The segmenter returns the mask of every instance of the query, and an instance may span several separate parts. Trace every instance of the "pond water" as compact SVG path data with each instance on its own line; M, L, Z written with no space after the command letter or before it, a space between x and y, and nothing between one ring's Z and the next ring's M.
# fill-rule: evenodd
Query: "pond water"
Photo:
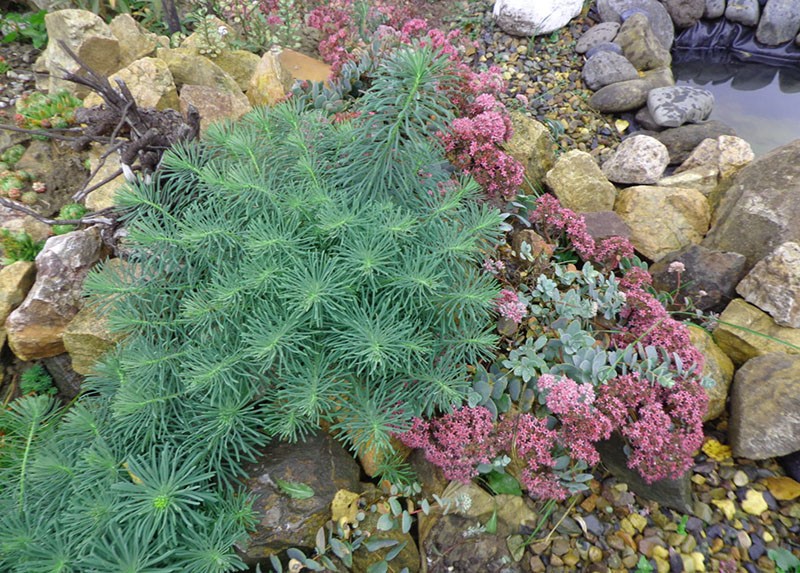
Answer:
M673 71L677 85L691 85L706 88L715 95L715 106L710 118L718 120L732 127L738 135L750 143L754 152L758 156L800 137L800 67L774 67L762 64L740 63L718 63L708 60L673 62Z

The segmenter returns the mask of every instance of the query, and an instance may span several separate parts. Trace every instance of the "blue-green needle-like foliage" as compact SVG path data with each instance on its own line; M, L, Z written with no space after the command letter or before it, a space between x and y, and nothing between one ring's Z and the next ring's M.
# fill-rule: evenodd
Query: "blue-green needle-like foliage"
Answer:
M411 419L462 403L470 389L465 366L493 354L492 307L499 290L492 277L477 270L484 253L500 237L500 213L474 201L480 190L472 179L453 180L434 134L446 128L451 85L447 60L423 47L396 50L379 68L370 90L354 104L359 117L342 123L297 101L254 111L237 123L212 126L203 141L170 149L154 182L135 186L118 194L128 232L125 261L112 261L86 279L92 303L124 341L98 364L84 396L68 413L58 412L48 397L25 397L2 421L8 453L0 451L0 571L233 571L244 567L230 546L241 538L249 519L248 500L235 492L244 467L269 439L295 440L325 424L355 451L370 446L389 452L391 434L408 426Z

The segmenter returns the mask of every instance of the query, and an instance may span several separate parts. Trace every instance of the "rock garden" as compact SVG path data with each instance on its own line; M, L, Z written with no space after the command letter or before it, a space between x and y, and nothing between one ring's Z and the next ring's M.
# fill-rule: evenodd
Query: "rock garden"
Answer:
M671 0L372 2L295 0L77 4L0 4L0 213L2 357L0 428L0 572L428 571L433 572L800 571L800 139L757 158L731 127L707 119L715 103L709 91L674 84L672 52L715 27L733 26L742 38L728 44L792 58L800 38L800 6L784 0Z

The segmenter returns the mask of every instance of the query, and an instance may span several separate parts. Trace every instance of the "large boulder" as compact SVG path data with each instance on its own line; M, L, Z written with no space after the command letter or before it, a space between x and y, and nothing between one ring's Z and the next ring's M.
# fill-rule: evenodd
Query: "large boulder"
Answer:
M731 397L731 414L729 422L729 438L734 455L756 460L785 455L800 450L800 356L781 353L770 353L750 360L739 369L735 375Z
M710 91L692 86L669 86L651 90L648 95L647 103L648 109L655 123L663 127L677 127L686 123L695 123L706 120L714 108L714 96Z
M494 18L498 26L508 34L518 36L534 36L550 33L567 25L569 21L578 16L583 8L584 0L537 0L533 2L529 0L496 0L493 11Z
M262 57L251 78L247 91L247 97L253 106L264 105L272 106L284 98L292 81L290 75L282 66L277 51L267 51Z
M144 57L131 63L109 77L109 81L113 87L117 87L117 79L125 82L138 106L145 108L153 108L158 110L171 109L177 109L179 102L177 89L168 66L163 60L151 57ZM103 104L102 98L97 93L91 93L85 98L83 103L84 107L92 107Z
M668 48L663 46L652 29L646 15L637 12L624 21L614 41L620 45L626 58L634 65L637 70L648 70L671 66L671 54Z
M766 5L759 21L756 33L757 40L764 44L776 46L787 42L795 38L800 30L800 4L795 0L770 0Z
M679 172L675 171L672 175L661 178L657 183L659 186L668 187L676 187L691 188L700 192L707 198L711 197L714 193L719 183L719 170L714 166L707 165L703 166L699 166Z
M35 275L35 263L28 261L17 261L5 267L0 270L0 321L4 322L14 308L16 308L25 298L34 281Z
M36 258L37 277L34 284L22 304L9 315L5 323L9 345L16 356L23 360L30 360L54 356L65 352L62 336L67 326L83 305L82 283L91 267L106 253L98 227L85 229L50 238Z
M706 6L706 0L663 0L663 3L673 22L676 28L689 28L699 21L703 16Z
M212 123L225 119L236 120L250 111L251 107L246 98L239 97L234 93L216 87L192 85L183 85L180 95L180 111L185 117L193 106L200 114L200 124L201 132L205 132Z
M740 252L747 258L746 271L750 270L757 262L773 251L778 245L788 242L800 242L800 151L800 140L796 140L752 161L734 176L731 186L723 197L716 215L716 223L703 241L703 245L716 250Z
M663 68L656 70L650 70L638 79L623 81L608 85L600 89L591 96L589 102L590 106L603 113L617 113L639 109L646 103L648 93L654 88L674 85L674 78L670 68Z
M535 194L544 181L546 173L552 168L556 160L553 140L549 130L537 120L521 113L515 111L510 114L513 130L513 135L504 145L504 150L521 164L525 171L525 180L522 186L524 192L528 194Z
M134 20L130 14L119 14L109 24L111 32L119 41L120 65L126 66L139 59L155 55L157 47L169 44L167 37L159 37L147 30Z
M664 48L671 49L674 38L674 26L672 20L663 4L655 0L598 0L596 6L602 21L622 22L625 16L639 12L645 14L653 31Z
M800 329L778 326L770 316L742 299L736 298L729 304L719 318L719 322L713 332L715 341L738 367L754 357L772 353L800 354Z
M258 461L244 465L244 470L249 477L245 481L245 487L254 500L253 506L259 522L243 550L245 561L252 565L259 562L266 565L269 556L293 546L314 547L316 533L331 517L331 504L338 490L360 491L359 476L359 467L353 457L337 442L324 432L318 432L304 441L292 444L279 442L272 443L264 448ZM279 480L292 483L301 483L311 488L314 495L305 499L294 499L281 490Z
M662 176L669 162L669 155L666 147L656 139L646 135L635 135L622 141L613 154L603 165L602 171L610 181L623 184L649 184L656 183Z
M82 308L69 323L64 332L62 337L65 348L70 357L72 369L79 374L88 375L92 373L94 366L101 357L112 348L122 337L117 334L111 334L107 327L105 318L101 315L91 306L87 305Z
M589 211L608 211L613 210L616 197L616 188L606 177L590 154L579 150L572 150L560 156L551 170L547 172L546 179L547 186L552 190L563 206L576 212L581 213Z
M653 186L635 186L621 190L618 194L615 210L630 227L632 232L632 242L637 251L653 261L657 261L669 253L691 244L699 243L707 229L710 217L708 202L702 194L692 189L668 188Z
M250 82L258 66L261 59L257 54L244 50L223 50L213 61L234 79L244 93L249 88Z
M51 12L44 17L48 36L48 44L36 66L48 72L46 85L38 86L51 92L61 89L66 89L82 97L88 94L88 89L62 79L64 71L77 72L81 66L61 47L61 41L84 62L100 75L110 75L121 67L120 47L118 39L114 36L109 26L98 15L86 10L67 9Z
M738 285L736 290L745 300L771 315L777 324L793 328L800 328L800 243L788 242L780 245L769 255L757 263Z
M706 412L703 418L704 422L716 419L725 412L729 390L734 374L734 365L730 359L714 341L712 337L706 330L695 324L689 324L688 329L690 341L704 355L704 366L701 374L714 384L705 390L709 399Z

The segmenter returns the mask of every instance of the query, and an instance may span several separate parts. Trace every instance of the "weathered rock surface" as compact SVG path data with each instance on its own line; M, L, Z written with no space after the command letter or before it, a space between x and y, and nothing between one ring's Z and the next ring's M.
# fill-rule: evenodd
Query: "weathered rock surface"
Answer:
M737 253L714 251L700 245L691 245L667 255L657 262L650 266L649 270L653 278L653 284L656 289L666 292L680 291L676 294L676 302L683 303L687 297L696 308L708 312L722 312L732 299L736 297L735 287L745 274L745 257ZM669 272L669 265L674 262L678 262L684 265L684 270L680 276L680 290L678 283L678 273Z
M234 94L241 98L245 98L235 79L208 58L194 53L185 48L173 49L160 48L157 52L158 57L166 63L173 77L174 82L180 91L184 85L198 85L212 87Z
M642 13L635 13L624 21L614 41L621 46L624 55L633 65L638 70L650 70L671 66L671 54L668 48L663 46L653 30L646 15Z
M17 261L3 268L0 272L0 321L4 322L14 308L15 308L24 300L34 281L36 272L35 263L27 261Z
M607 51L602 51L595 54L585 62L582 71L582 77L587 87L592 90L596 91L605 86L623 81L638 79L639 77L637 70L629 60L622 55Z
M794 0L770 0L765 6L757 27L756 34L757 40L764 44L775 46L791 41L800 31L800 5Z
M674 25L664 5L656 0L598 0L596 6L602 21L622 22L622 13L628 14L638 11L645 14L655 34L664 48L670 49L674 39Z
M169 41L166 37L159 37L143 27L129 14L119 14L109 24L110 30L119 43L120 66L126 66L139 59L155 55L156 47L168 45Z
M655 88L674 85L674 79L670 68L646 71L642 78L618 82L601 88L590 97L589 105L603 113L617 113L639 109L646 103L649 91Z
M281 67L285 72L289 74L292 83L297 80L301 81L324 82L330 78L331 74L331 66L321 61L291 49L282 49L278 57Z
M635 186L619 191L614 211L632 228L632 242L637 251L653 261L657 261L669 253L689 245L699 243L708 228L710 213L708 202L702 194L692 189L668 188L653 186Z
M87 305L82 308L73 318L64 331L62 339L66 350L70 357L73 370L82 375L87 375L91 373L97 361L122 338L118 335L112 335L107 329L105 319L98 314L96 310Z
M673 175L661 178L656 184L663 187L679 187L695 189L708 198L713 194L716 189L719 182L719 169L715 166L705 165L678 172L677 171Z
M273 105L285 97L288 87L291 83L291 78L287 71L282 68L278 55L274 50L264 53L251 79L246 93L248 99L253 106L264 105Z
M583 34L577 41L575 47L575 51L580 54L584 54L594 47L600 44L612 42L619 30L620 24L616 22L603 22L592 27Z
M9 315L5 323L9 345L16 356L23 360L30 360L58 355L65 351L62 336L68 324L83 305L82 286L83 280L91 267L104 255L104 249L99 230L94 227L49 238L43 249L36 258L37 277L34 284L22 304Z
M725 412L727 399L734 372L734 366L732 361L714 342L712 337L707 331L695 324L689 324L688 329L691 342L703 355L705 359L702 375L715 382L713 386L705 389L709 399L707 410L703 418L704 422L716 419Z
M89 153L90 166L93 172L97 170L94 176L88 183L89 188L109 178L120 169L120 158L118 153L112 152L107 156L101 166L101 157L108 152L108 146L94 143ZM97 211L114 206L117 191L127 184L125 177L121 174L86 195L85 206L91 211Z
M583 214L588 234L596 241L600 241L607 238L618 236L630 239L631 235L631 230L628 224L621 219L618 214L612 211L598 211L594 212L587 212Z
M494 5L493 14L498 27L508 34L516 36L533 36L550 33L563 27L572 19L579 15L583 7L583 0L539 0L532 2L525 0L497 0Z
M781 353L769 353L750 360L736 372L731 395L731 414L729 422L730 442L734 455L756 460L785 455L800 450L800 356Z
M116 79L124 81L139 106L153 108L160 110L178 108L178 93L169 68L163 60L157 58L145 57L131 63L108 78L112 86L117 87ZM84 107L92 107L103 104L102 98L98 94L92 93L85 98L83 103Z
M716 215L716 222L703 242L704 246L717 250L739 252L747 258L746 271L750 269L779 245L786 242L800 242L800 151L800 140L796 140L752 161L734 176L732 183L722 199Z
M660 141L667 147L670 157L670 164L679 164L686 160L694 149L704 140L709 138L716 139L722 135L736 135L734 130L730 126L714 120L700 123L688 124L674 128L669 128L651 135Z
M696 123L707 119L713 109L714 103L714 95L707 90L691 86L670 86L651 90L648 95L647 105L654 122L663 127L678 127L686 123Z
M292 546L304 546L313 547L316 531L331 518L330 504L338 490L360 491L358 464L350 454L337 442L324 432L319 432L305 441L293 444L277 442L265 447L259 460L255 463L247 464L244 469L249 477L245 482L246 487L255 499L253 506L259 521L256 531L251 533L248 545L244 552L244 559L250 564L266 560L270 555ZM302 483L314 490L314 495L306 499L292 499L279 488L277 480Z
M738 285L736 290L745 300L771 315L778 325L794 328L800 328L800 243L788 242L780 245L771 253L757 263Z
M662 176L667 166L669 159L667 148L657 140L647 135L635 135L622 141L614 153L602 166L602 171L609 180L616 183L629 184L649 184L656 183Z
M251 52L244 50L223 50L214 60L215 63L235 80L240 89L244 92L248 89L253 75L261 60L259 56Z
M581 213L589 211L608 211L613 210L616 197L616 188L605 176L593 157L588 153L578 150L572 150L560 156L551 170L547 172L545 181L548 187L552 190L563 206L576 212Z
M222 89L208 86L190 85L183 85L180 94L180 111L185 117L192 105L200 114L201 133L205 131L213 123L224 119L237 120L252 109L245 98L239 97L239 95Z
M705 0L705 8L704 12L703 17L709 19L713 19L718 18L724 15L725 10L726 6L726 0Z
M800 354L800 330L777 325L770 316L742 299L736 298L729 304L719 318L719 322L713 333L714 340L738 367L755 357L773 353Z
M753 160L755 156L749 143L739 137L728 135L721 135L714 139L704 140L696 147L685 161L674 172L681 173L702 166L714 166L717 170L721 179L728 182L736 173Z
M705 0L664 0L663 3L672 20L676 28L689 28L699 21L703 16L706 6Z
M725 18L730 21L740 23L746 26L755 26L758 24L760 15L760 5L759 0L728 0L725 12Z
M536 187L540 187L544 181L546 173L554 166L556 160L553 140L548 129L539 122L527 115L515 111L510 114L513 130L513 136L504 145L505 151L523 165L525 171L525 175L528 181L524 182L522 188L528 195L536 192Z

